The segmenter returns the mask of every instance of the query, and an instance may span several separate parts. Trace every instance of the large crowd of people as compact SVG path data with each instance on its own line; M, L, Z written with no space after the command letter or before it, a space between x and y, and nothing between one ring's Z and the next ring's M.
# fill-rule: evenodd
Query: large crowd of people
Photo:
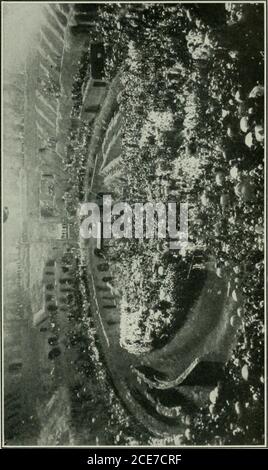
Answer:
M185 438L186 443L227 443L262 442L261 418L263 411L263 334L264 302L263 298L264 150L264 66L263 11L261 5L232 4L211 5L147 5L141 9L134 6L107 6L100 11L99 30L103 35L107 56L107 76L111 78L120 66L123 88L119 98L119 109L123 116L122 131L122 172L124 179L120 189L129 202L157 200L166 201L173 196L176 201L188 200L194 207L190 223L189 233L195 245L204 247L205 256L215 261L215 275L226 280L229 294L237 305L237 313L231 319L231 325L239 331L239 340L230 360L225 367L226 379L211 396L211 405L205 408L194 418ZM152 347L153 336L159 339L169 335L168 327L178 315L178 306L185 305L185 299L175 297L180 268L183 264L179 255L166 263L166 247L164 242L149 241L142 246L131 240L109 244L109 252L114 267L115 283L120 289L124 334L131 330L130 340L126 338L127 344L142 351ZM165 275L169 279L164 293Z
M110 81L119 71L122 88L118 97L118 112L122 115L121 134L122 138L121 177L115 191L116 197L130 203L159 200L165 203L169 201L188 202L190 207L189 230L190 242L203 252L203 260L214 260L216 275L228 283L228 293L236 304L236 313L230 319L231 325L238 333L238 341L229 361L225 366L225 379L210 393L210 403L192 417L184 438L185 444L260 444L263 438L264 326L264 180L264 73L263 4L142 4L106 4L101 6L96 27L91 34L103 40L106 57L106 78ZM163 345L183 323L205 280L205 269L189 278L194 257L192 250L181 253L169 251L167 240L147 240L142 244L132 239L111 241L106 248L114 278L114 285L121 300L121 331L123 342L131 352L140 353ZM69 325L65 348L75 351L73 364L78 383L70 390L78 426L86 427L92 415L92 406L107 411L106 429L111 443L124 444L129 438L143 444L150 436L132 436L135 427L116 396L106 368L90 312L90 299L84 265L77 265L72 274L73 289L69 296L63 292ZM69 177L70 189L65 197L70 216L75 214L78 202L83 200L87 165L87 151L92 131L89 124L79 122L79 126L70 133L64 166ZM74 102L73 120L79 119L83 84L88 72L88 58L84 57L73 87ZM93 398L89 381L97 383L102 398ZM47 296L53 295L48 283ZM57 317L51 309L51 318Z

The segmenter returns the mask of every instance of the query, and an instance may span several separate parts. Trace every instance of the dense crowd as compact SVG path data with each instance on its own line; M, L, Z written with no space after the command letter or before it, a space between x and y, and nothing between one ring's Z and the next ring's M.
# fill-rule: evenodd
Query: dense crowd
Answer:
M264 137L263 104L264 100L263 6L256 4L231 4L212 5L147 5L141 7L107 5L100 10L99 32L103 35L107 56L107 77L111 77L121 67L123 88L119 98L119 109L123 116L122 133L122 171L124 178L122 188L118 188L129 202L160 200L166 201L173 196L176 201L188 200L193 206L190 222L190 236L198 247L205 247L205 256L214 260L216 274L228 282L228 291L237 306L237 312L231 319L231 324L239 333L238 343L225 367L225 382L219 384L210 396L211 404L195 417L185 436L185 443L262 443L263 389L263 324L264 320L263 277L263 215ZM162 340L174 326L173 319L178 317L178 305L186 303L180 298L175 300L176 282L184 259L171 253L167 259L165 243L153 240L139 247L134 241L113 244L109 248L111 259L118 258L116 274L122 300L123 335L131 330L131 338L125 338L128 345L142 351L152 347L154 338ZM185 262L191 260L192 254L188 253Z
M80 257L79 249L74 247L63 255L61 262L61 269L68 269L71 287L67 293L63 293L59 303L59 312L53 311L53 317L50 318L53 332L61 335L61 345L64 345L64 354L67 358L67 362L71 368L72 379L68 394L70 402L71 426L76 444L84 444L89 438L97 444L102 443L109 445L127 443L140 436L147 440L149 438L139 426L127 413L115 393L113 383L105 365L105 360L93 320L91 310L91 302L86 268ZM62 321L60 316L66 320L68 325L62 328Z
M263 4L142 4L104 4L99 9L99 18L89 40L102 37L106 55L106 78L111 80L120 69L122 89L118 97L118 111L122 116L122 155L117 173L119 183L112 187L115 197L130 203L159 200L165 203L169 201L189 202L189 240L202 254L202 263L213 259L216 275L227 282L229 294L237 305L236 314L231 317L231 325L238 333L238 341L229 361L225 366L225 379L210 393L210 403L191 418L182 443L189 444L260 444L263 438L264 332L264 227L263 199L264 195L264 81ZM182 324L199 294L205 280L205 269L194 273L195 251L171 252L167 240L145 240L142 244L133 239L111 242L106 248L114 273L114 286L121 299L121 340L130 351L138 353L161 347ZM72 293L63 293L63 305L68 323L66 349L73 352L72 367L77 378L70 392L73 411L73 425L86 433L95 431L97 445L99 429L106 432L107 444L146 443L149 439L123 408L114 391L92 320L86 272L77 250L76 264L72 272ZM73 217L84 194L88 152L93 127L80 119L83 85L89 70L89 58L86 53L73 85L74 108L72 114L73 125L63 163L69 182L65 200L68 215ZM54 334L58 328L56 310L49 311ZM100 428L91 416L97 409L102 421ZM53 290L49 282L46 287L48 303ZM46 93L58 95L52 82Z

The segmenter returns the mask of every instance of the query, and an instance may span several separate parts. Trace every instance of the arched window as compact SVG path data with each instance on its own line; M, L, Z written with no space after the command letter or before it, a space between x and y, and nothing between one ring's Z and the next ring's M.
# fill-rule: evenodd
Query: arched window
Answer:
M54 267L55 263L55 260L49 260L46 262L46 266L49 267Z
M106 276L102 278L103 282L107 282L111 283L113 281L113 277L109 276Z
M57 306L53 304L52 305L48 305L47 307L47 311L50 312L56 312L57 310Z
M46 327L41 327L40 330L40 332L47 332L48 330L48 328Z
M109 267L108 263L101 263L97 265L97 267L98 271L103 272L108 271Z
M52 284L47 284L46 287L47 290L50 291L54 289L54 285Z
M50 352L49 350L48 356L48 359L52 360L57 358L61 353L61 350L58 348L57 347L53 348Z
M103 258L104 256L102 252L99 248L95 248L94 251L94 255L98 257Z
M56 346L58 342L58 337L56 336L52 336L54 337L49 337L48 340L48 344L51 346Z
M18 373L22 368L22 362L15 362L11 364L10 364L8 368L9 372L12 373Z

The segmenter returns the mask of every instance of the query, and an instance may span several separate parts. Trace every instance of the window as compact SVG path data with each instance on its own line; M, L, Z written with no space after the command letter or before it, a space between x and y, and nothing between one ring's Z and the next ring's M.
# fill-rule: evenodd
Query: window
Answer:
M22 368L22 362L15 362L11 364L10 364L8 368L9 372L12 373L18 373Z
M55 186L55 179L53 175L51 174L44 173L41 175L40 188L40 208L41 216L45 218L49 217L53 217L54 213L54 208Z
M104 62L105 64L104 57L104 47L102 43L96 43L91 45L91 74L93 79L100 79L103 77L104 73Z
M61 223L63 224L58 224L57 234L56 238L60 240L65 240L69 238L69 225L65 223Z

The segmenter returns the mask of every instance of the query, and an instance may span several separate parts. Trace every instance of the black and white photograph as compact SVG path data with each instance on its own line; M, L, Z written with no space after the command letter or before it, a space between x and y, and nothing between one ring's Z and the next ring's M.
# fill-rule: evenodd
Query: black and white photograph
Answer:
M1 1L2 22L2 221L2 447L58 448L65 447L116 448L257 447L266 447L266 292L265 281L266 187L265 136L266 60L266 2L125 1L121 2L41 2Z

